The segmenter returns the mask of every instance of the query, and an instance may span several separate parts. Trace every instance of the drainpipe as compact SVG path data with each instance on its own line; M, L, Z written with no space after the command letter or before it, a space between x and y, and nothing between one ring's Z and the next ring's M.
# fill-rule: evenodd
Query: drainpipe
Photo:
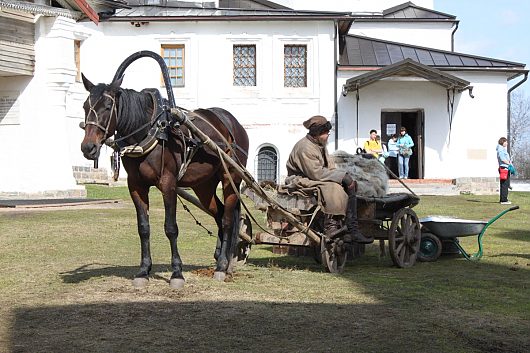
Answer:
M455 27L453 31L452 30L451 39L451 51L454 52L454 35L457 30L459 26L459 21L455 21Z
M339 44L338 33L338 23L335 19L334 24L335 30L334 37L334 121L335 127L334 131L335 139L334 148L335 146L335 151L338 150L338 139L339 135L338 130L338 111L337 88L337 76L338 72L337 67L338 67L337 62L337 53L339 49L338 42Z
M528 77L528 72L527 70L523 79L508 90L507 97L507 138L510 143L508 145L508 153L511 153L511 140L510 142L511 134L510 130L511 128L511 92L514 90L526 81Z

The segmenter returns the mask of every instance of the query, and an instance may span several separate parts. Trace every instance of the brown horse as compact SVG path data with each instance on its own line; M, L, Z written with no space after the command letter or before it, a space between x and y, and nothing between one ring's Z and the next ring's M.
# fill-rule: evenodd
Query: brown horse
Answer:
M157 187L162 192L165 211L164 231L170 243L172 272L170 285L175 288L184 287L184 278L182 272L182 264L177 245L178 229L176 217L177 187L190 187L195 193L203 206L214 216L218 229L218 240L215 253L216 265L214 278L224 280L226 274L231 272L230 262L237 242L240 207L238 194L233 188L232 181L238 190L242 179L230 169L223 168L220 156L194 139L192 135L186 127L172 124L166 128L164 137L149 145L148 151L133 156L126 154L122 157L124 167L127 173L128 188L136 209L138 230L141 244L141 256L140 269L132 283L136 286L146 285L152 265L150 247L149 202L148 193L151 186ZM84 104L85 122L82 126L86 132L80 148L87 159L97 160L103 143L112 136L130 147L140 145L156 125L160 107L151 91L144 90L140 92L120 87L122 79L116 80L110 84L93 84L83 76L84 87L89 91L89 96ZM194 124L243 167L246 165L249 141L246 131L230 113L219 108L198 109L188 115ZM223 191L224 203L216 195L216 189L220 181Z

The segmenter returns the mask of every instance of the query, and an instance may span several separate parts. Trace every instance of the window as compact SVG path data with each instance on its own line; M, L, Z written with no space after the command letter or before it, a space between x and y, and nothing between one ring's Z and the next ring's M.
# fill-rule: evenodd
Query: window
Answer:
M257 158L257 178L259 182L267 180L268 181L273 181L276 183L278 182L277 177L278 162L277 153L273 147L268 146L260 148Z
M76 70L76 82L81 82L81 78L80 59L81 40L74 40L74 54Z
M307 87L307 45L284 45L284 87Z
M184 87L185 83L184 78L184 45L162 45L162 56L165 62L168 69L169 76L172 87Z
M233 45L233 86L256 86L256 45Z

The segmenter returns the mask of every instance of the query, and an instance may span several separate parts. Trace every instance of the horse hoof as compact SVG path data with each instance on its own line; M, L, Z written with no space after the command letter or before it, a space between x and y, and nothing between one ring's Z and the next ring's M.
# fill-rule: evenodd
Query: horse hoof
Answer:
M215 270L213 277L216 280L221 282L225 282L224 281L226 277L226 274L224 272L216 271Z
M169 284L170 288L175 289L180 289L184 288L185 282L185 280L181 278L171 278Z
M132 282L133 286L136 288L144 288L149 282L148 278L142 277L136 277Z

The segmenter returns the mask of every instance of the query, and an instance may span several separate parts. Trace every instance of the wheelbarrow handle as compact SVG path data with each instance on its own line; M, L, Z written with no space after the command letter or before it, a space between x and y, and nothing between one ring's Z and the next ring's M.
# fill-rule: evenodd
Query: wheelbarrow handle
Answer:
M519 206L517 205L515 206L514 206L508 209L508 211L511 211L519 209Z

